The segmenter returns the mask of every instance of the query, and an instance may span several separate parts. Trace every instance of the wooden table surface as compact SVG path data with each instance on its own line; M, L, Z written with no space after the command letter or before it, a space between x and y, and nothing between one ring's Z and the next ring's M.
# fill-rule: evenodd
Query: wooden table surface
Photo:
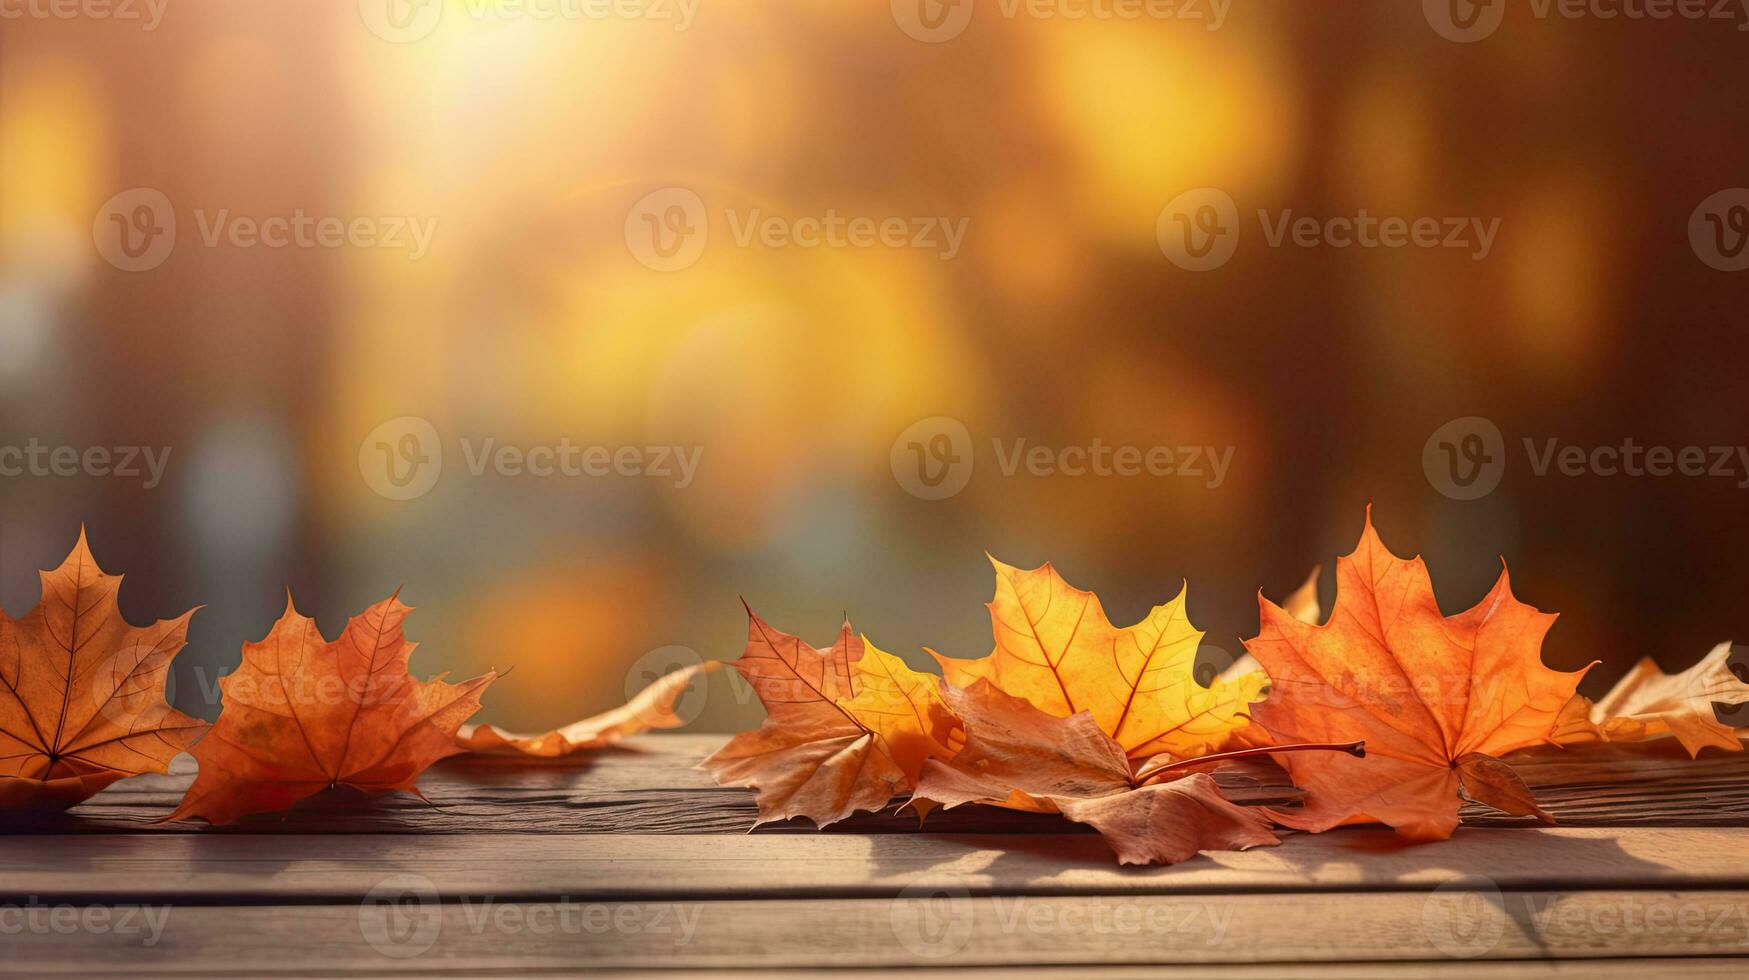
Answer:
M31 975L531 975L585 971L804 976L846 969L925 976L1120 976L1327 977L1507 975L1638 976L1684 971L1744 977L1749 953L1749 753L1631 755L1612 749L1535 752L1517 762L1561 827L1543 828L1475 810L1450 842L1406 847L1382 829L1288 836L1280 847L1210 854L1171 868L1119 868L1101 840L1057 818L970 807L932 816L925 832L909 817L867 814L824 833L787 825L748 834L755 812L749 792L718 787L692 766L723 737L661 734L566 765L453 759L421 778L428 799L333 794L293 811L218 830L162 822L193 776L186 758L168 774L124 781L66 815L0 820L0 973ZM1247 799L1291 798L1293 790L1261 774L1230 786Z

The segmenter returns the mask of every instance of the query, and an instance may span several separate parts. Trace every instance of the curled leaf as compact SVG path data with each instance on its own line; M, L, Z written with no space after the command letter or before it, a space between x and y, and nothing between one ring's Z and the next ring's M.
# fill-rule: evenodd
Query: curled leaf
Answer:
M1749 702L1749 683L1739 676L1732 661L1734 647L1728 642L1719 644L1694 666L1677 674L1665 674L1650 657L1641 659L1606 696L1594 704L1577 695L1565 706L1549 737L1558 744L1571 745L1602 741L1637 742L1673 735L1693 757L1707 745L1734 752L1743 750L1738 729L1719 720L1715 704L1734 705Z
M557 758L607 746L628 737L654 729L672 729L686 724L674 710L694 679L721 666L721 661L706 661L673 671L657 679L621 707L539 735L514 734L492 725L465 725L458 732L458 743L470 753Z

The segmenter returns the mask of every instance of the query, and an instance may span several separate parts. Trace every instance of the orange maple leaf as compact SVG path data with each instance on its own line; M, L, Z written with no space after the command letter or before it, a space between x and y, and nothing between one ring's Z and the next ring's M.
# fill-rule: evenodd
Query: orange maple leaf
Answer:
M1460 793L1507 812L1548 819L1517 774L1495 757L1515 749L1545 742L1558 713L1571 698L1584 670L1565 674L1542 665L1541 641L1556 618L1515 600L1505 570L1492 591L1474 609L1449 617L1441 615L1422 559L1402 560L1387 550L1371 524L1370 511L1356 552L1338 560L1338 597L1328 624L1305 623L1260 595L1261 635L1245 644L1270 675L1270 696L1252 714L1276 742L1333 742L1365 739L1368 754L1363 760L1326 752L1278 757L1295 782L1308 791L1304 810L1274 814L1285 825L1315 831L1350 823L1383 822L1416 839L1445 839L1457 828Z
M556 758L606 746L645 731L680 727L686 721L676 713L676 706L695 677L721 667L721 661L707 661L673 671L657 679L623 706L543 734L525 735L511 733L492 725L464 725L458 733L458 741L469 753L523 755L542 758Z
M1181 760L1218 751L1248 723L1244 710L1260 697L1266 678L1258 671L1203 687L1194 678L1195 657L1203 634L1188 621L1185 588L1169 603L1154 607L1141 623L1121 629L1109 621L1096 594L1070 586L1049 564L1028 572L991 559L997 575L995 600L988 604L996 645L988 657L966 660L945 657L932 651L950 684L964 689L985 678L1004 693L1024 698L1045 713L1063 718L1087 710L1101 731L1112 737L1132 760L1164 755Z
M104 574L91 554L83 528L76 546L60 568L41 574L42 600L32 612L16 622L0 611L0 808L32 807L65 808L83 801L120 779L148 772L165 772L171 760L210 727L171 708L163 697L170 662L185 645L188 624L195 610L145 629L132 627L122 618L117 601L122 577Z
M412 610L393 596L351 620L337 642L325 641L313 620L299 615L288 597L287 610L263 642L244 645L241 667L221 681L225 706L216 727L192 750L201 770L171 820L197 816L221 825L248 814L280 810L331 787L346 786L367 792L416 791L416 778L434 762L463 751L455 736L460 725L480 708L479 693L495 679L495 672L458 684L414 680L407 667L416 645L405 639L402 622Z
M823 827L861 810L879 810L914 784L925 758L952 755L961 738L957 723L943 702L934 677L912 671L901 659L872 647L845 622L831 648L815 648L796 637L773 629L749 609L749 635L745 651L733 664L752 685L769 713L761 729L739 734L700 765L721 784L752 787L756 792L760 824L802 816Z
M1176 863L1209 849L1241 849L1279 843L1267 816L1257 810L1232 803L1221 795L1213 778L1206 773L1160 772L1157 778L1135 772L1123 748L1086 711L1064 718L1044 713L1027 700L1004 693L984 678L965 690L943 685L946 702L965 727L965 747L950 759L927 759L913 797L951 808L972 802L1038 812L1054 812L1098 830L1124 864Z

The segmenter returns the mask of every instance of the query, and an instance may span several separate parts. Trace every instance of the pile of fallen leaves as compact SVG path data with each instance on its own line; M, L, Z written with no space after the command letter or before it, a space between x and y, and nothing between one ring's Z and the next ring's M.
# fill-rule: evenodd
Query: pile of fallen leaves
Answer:
M1196 682L1193 664L1202 634L1186 618L1184 591L1131 627L1112 625L1096 596L1068 585L1050 565L1028 572L995 561L997 594L989 606L996 646L988 657L961 661L932 652L944 675L916 672L844 625L832 647L816 649L752 615L746 652L735 664L769 710L763 727L737 736L702 764L720 783L754 788L762 823L802 816L824 826L903 797L919 815L968 803L1059 814L1101 832L1123 863L1172 863L1206 850L1277 844L1276 825L1315 833L1346 824L1383 823L1418 841L1451 837L1464 799L1553 823L1503 756L1531 746L1678 737L1692 755L1705 745L1741 751L1738 732L1717 720L1712 703L1749 700L1749 687L1728 670L1729 643L1683 674L1665 676L1648 658L1596 705L1575 693L1584 670L1564 674L1541 663L1542 640L1555 619L1515 599L1506 572L1478 606L1453 616L1441 614L1424 562L1395 557L1381 542L1369 518L1356 551L1337 561L1337 604L1322 625L1312 580L1282 606L1260 597L1261 627L1244 657L1207 687ZM1240 807L1225 796L1210 772L1258 754L1274 758L1305 793L1300 808Z
M1027 572L995 561L994 652L970 661L934 654L942 674L918 672L844 625L831 647L815 648L749 614L749 638L736 667L768 709L762 728L738 735L701 764L723 784L754 788L761 823L803 817L823 826L900 801L920 815L969 803L1060 815L1101 832L1123 863L1173 863L1205 850L1278 844L1277 826L1315 832L1350 823L1383 823L1416 840L1450 837L1463 799L1552 823L1503 756L1528 747L1676 738L1693 755L1708 746L1740 752L1739 732L1718 720L1713 704L1749 701L1749 685L1731 672L1725 643L1689 671L1667 676L1647 658L1595 705L1575 693L1581 676L1544 667L1540 646L1555 618L1515 599L1506 573L1475 609L1442 616L1424 563L1391 554L1368 518L1357 551L1338 561L1336 607L1322 625L1313 580L1279 606L1260 597L1262 627L1243 658L1207 686L1194 678L1201 633L1188 621L1185 590L1132 627L1114 626L1093 594L1070 586L1050 565ZM241 666L222 680L223 712L213 726L179 713L164 700L165 679L194 612L141 629L124 622L117 601L121 578L102 573L82 536L64 565L43 575L40 606L16 622L0 612L0 809L71 807L126 776L165 771L176 754L192 752L200 771L171 819L199 818L217 824L289 807L332 788L417 793L416 779L435 762L462 752L554 758L601 747L638 732L681 725L674 705L708 662L662 677L623 707L546 734L523 735L467 724L496 673L458 683L414 678L399 595L370 607L331 642L291 603L264 641L244 645ZM1262 756L1275 760L1305 795L1299 807L1257 808L1230 801L1212 773Z

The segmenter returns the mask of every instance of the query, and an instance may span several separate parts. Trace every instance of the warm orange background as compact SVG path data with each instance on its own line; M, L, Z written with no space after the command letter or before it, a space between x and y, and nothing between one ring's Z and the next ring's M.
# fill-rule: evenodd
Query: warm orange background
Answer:
M0 480L0 600L16 616L36 601L34 569L58 562L84 520L107 567L131 575L122 605L136 621L206 603L178 669L178 701L210 716L199 692L278 616L287 585L326 629L405 584L421 673L516 668L488 697L487 721L544 727L618 702L629 665L661 646L732 658L744 639L742 595L775 624L825 642L844 610L880 645L921 664L924 644L964 657L988 650L989 552L1017 565L1050 560L1127 623L1190 579L1190 609L1219 665L1256 629L1256 590L1278 597L1354 543L1368 501L1388 544L1427 556L1449 612L1480 598L1506 556L1522 599L1563 614L1546 649L1555 667L1605 659L1595 690L1643 653L1682 668L1721 639L1749 637L1748 493L1734 479L1533 477L1521 439L1680 445L1749 443L1745 274L1708 269L1688 246L1689 213L1713 191L1749 183L1749 36L1718 22L1537 21L1516 7L1494 38L1459 46L1433 33L1417 5L1238 1L1218 32L1196 23L1006 20L985 0L964 36L932 46L902 34L884 2L705 0L689 31L648 23L484 23L453 15L426 41L394 46L363 29L356 4L171 1L162 27L30 20L0 24L0 442L173 446L164 486L89 478ZM623 240L626 210L644 193L688 185L719 209L969 218L966 245L952 261L916 251L735 248L721 226L696 267L663 274L636 263ZM1242 210L1500 217L1500 238L1485 262L1447 251L1266 248L1254 228L1227 267L1189 274L1161 255L1155 218L1180 191L1224 187ZM523 443L698 444L706 451L699 481L469 478L455 436ZM250 214L421 215L441 222L431 252L201 247L192 209ZM1233 446L1228 481L1002 476L988 453L992 437L1040 443ZM92 215L111 194L154 186L177 203L183 238L165 266L131 275L104 265L91 244ZM449 440L445 477L417 501L385 501L360 479L359 442L380 422L405 414L428 418ZM1497 421L1514 456L1499 491L1476 503L1445 499L1422 476L1423 443L1445 421L1475 414ZM940 503L913 499L893 479L888 454L902 429L937 414L962 419L979 442L979 468L964 493ZM741 728L758 714L719 674L701 727Z

